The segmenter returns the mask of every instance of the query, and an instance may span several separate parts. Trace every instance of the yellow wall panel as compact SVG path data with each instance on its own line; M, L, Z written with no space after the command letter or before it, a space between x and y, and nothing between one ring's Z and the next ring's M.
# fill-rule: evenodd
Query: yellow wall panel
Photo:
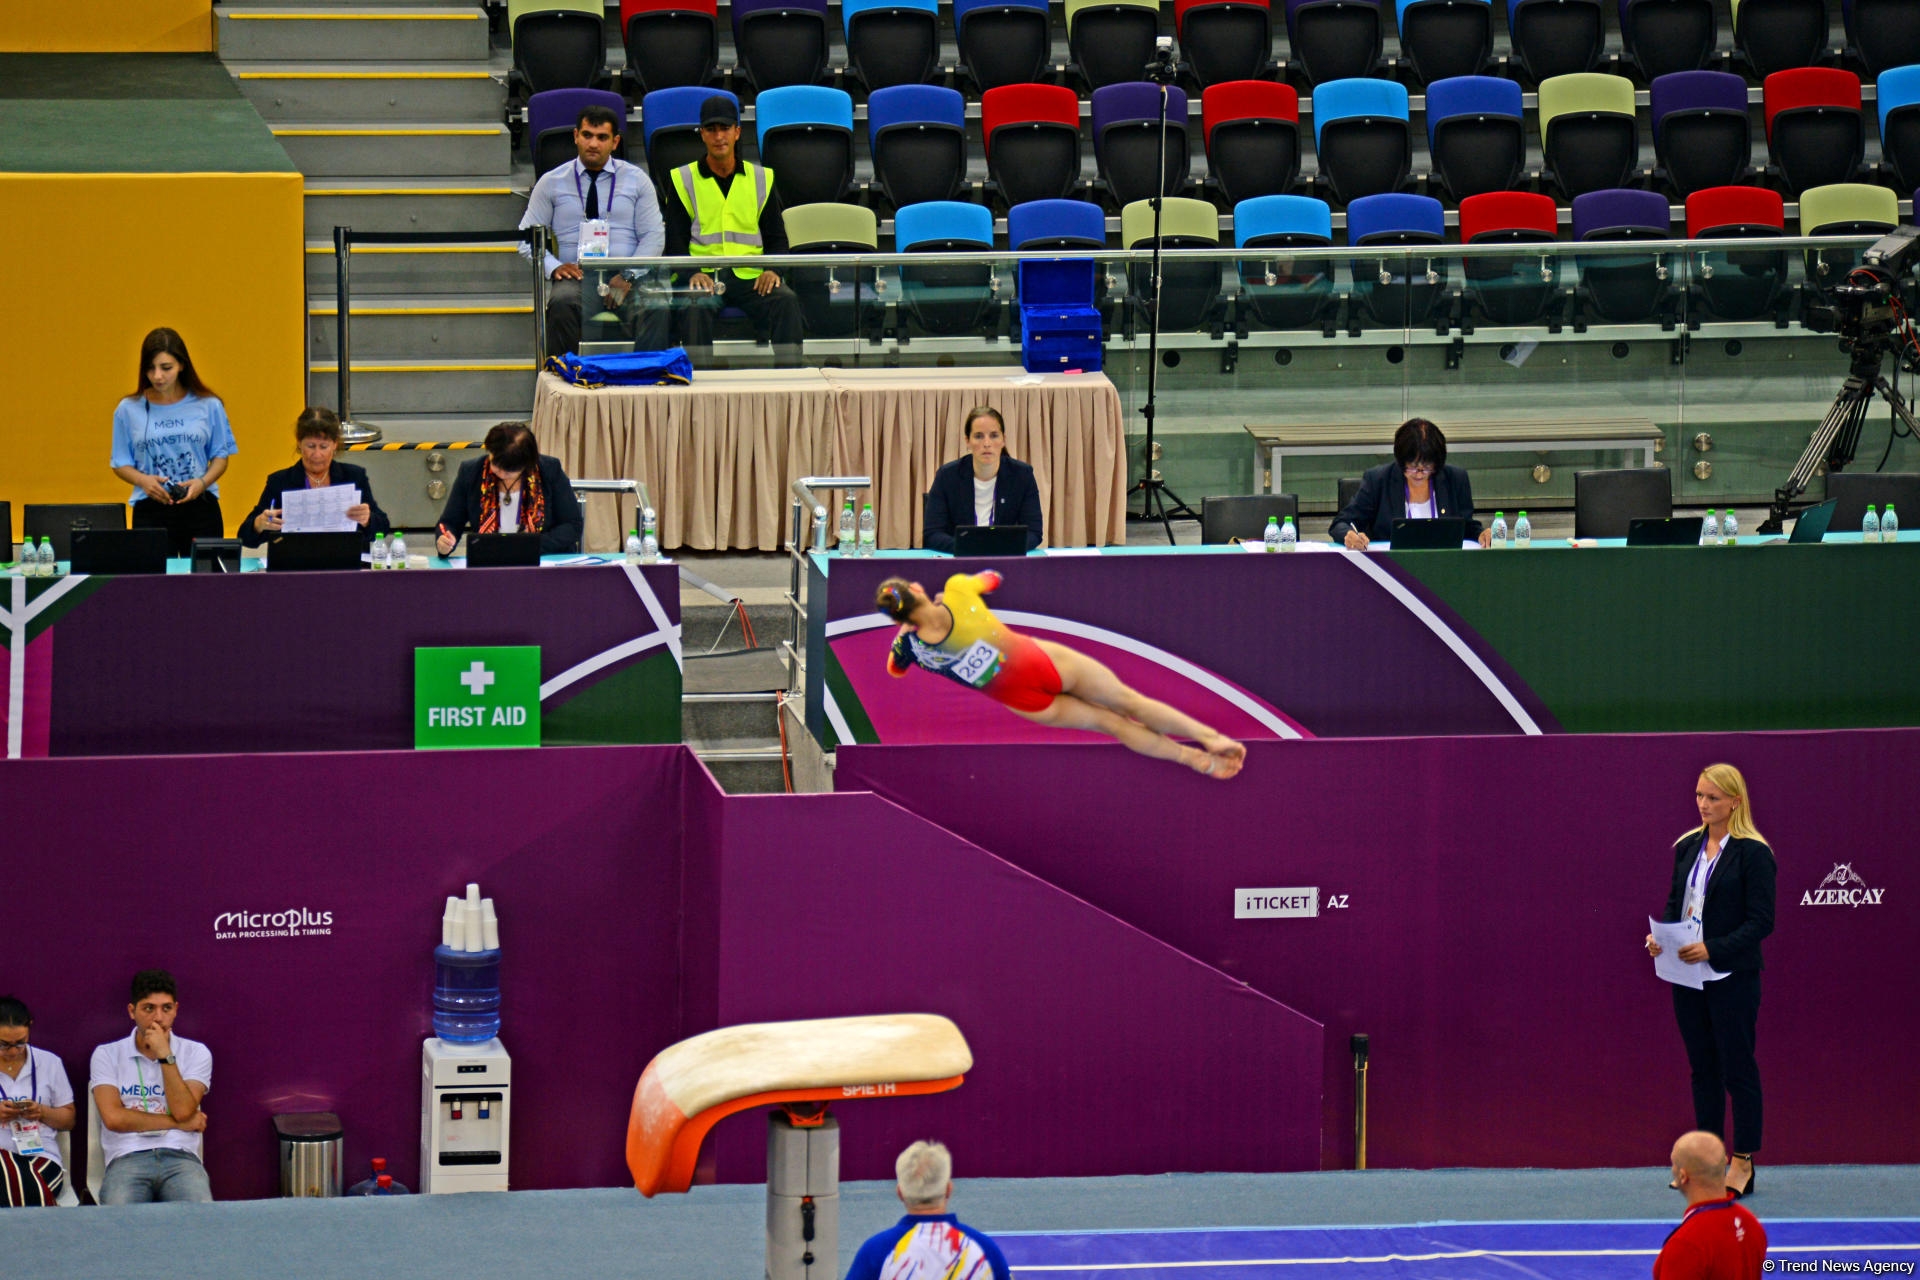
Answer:
M258 497L266 474L293 461L292 426L305 401L305 318L302 179L298 173L237 174L0 174L0 241L20 250L0 255L0 307L7 339L0 343L0 378L11 391L8 413L0 417L0 498L13 502L15 538L25 502L125 501L128 490L109 469L112 413L137 384L140 342L151 329L164 326L180 331L202 378L224 399L240 449L219 487L230 531Z
M19 0L4 6L5 23L0 23L0 53L130 52L207 52L213 50L212 0Z

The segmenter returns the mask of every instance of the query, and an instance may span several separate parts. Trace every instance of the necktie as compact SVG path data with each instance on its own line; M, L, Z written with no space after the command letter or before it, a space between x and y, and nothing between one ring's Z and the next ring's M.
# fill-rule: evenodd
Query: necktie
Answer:
M585 206L585 218L589 220L599 219L599 205L597 189L598 171L588 171L588 194Z

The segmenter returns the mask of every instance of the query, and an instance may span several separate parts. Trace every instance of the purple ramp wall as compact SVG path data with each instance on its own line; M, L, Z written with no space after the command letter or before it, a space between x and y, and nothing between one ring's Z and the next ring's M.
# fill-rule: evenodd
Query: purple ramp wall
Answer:
M953 1018L970 1041L977 1066L957 1091L932 1097L850 1102L840 1108L843 1179L891 1178L894 1156L914 1139L935 1135L953 1145L962 1176L1093 1175L1188 1170L1311 1169L1318 1161L1321 1029L1317 1023L890 803L866 794L729 798L716 878L721 901L717 1008L722 1023L905 1011L937 1012ZM765 1120L759 1112L724 1121L709 1142L721 1180L756 1182L765 1174Z
M1244 774L1225 784L1187 775L1114 746L843 747L835 785L875 791L1326 1024L1325 1163L1351 1164L1351 1032L1372 1036L1369 1161L1376 1166L1637 1165L1660 1159L1675 1133L1692 1126L1686 1067L1667 992L1641 948L1646 916L1663 908L1675 839L1695 822L1692 787L1702 765L1727 759L1747 774L1758 824L1779 855L1778 920L1766 950L1758 1053L1767 1103L1766 1157L1775 1163L1909 1161L1920 1118L1908 1049L1920 1040L1920 970L1912 961L1920 864L1910 853L1911 801L1899 779L1920 778L1920 731L1255 742ZM1236 889L1317 887L1322 911L1311 919L1234 919ZM948 915L965 914L970 900L957 891L942 899ZM1876 892L1834 898L1840 883Z
M269 1116L284 1111L337 1110L345 1124L348 1173L385 1154L400 1181L417 1186L420 1043L430 1030L431 959L442 901L473 879L502 904L504 1041L514 1058L512 1186L531 1188L627 1184L621 1137L639 1065L680 1036L677 991L681 772L692 765L683 747L20 761L0 767L0 823L9 871L34 883L35 918L59 923L47 946L17 946L0 986L25 998L36 1014L34 1042L61 1054L79 1091L93 1045L128 1033L127 980L142 966L170 967L182 987L179 1032L207 1042L215 1058L206 1155L216 1195L224 1199L277 1194L277 1156ZM330 935L216 941L213 921L224 912L302 909L332 916Z

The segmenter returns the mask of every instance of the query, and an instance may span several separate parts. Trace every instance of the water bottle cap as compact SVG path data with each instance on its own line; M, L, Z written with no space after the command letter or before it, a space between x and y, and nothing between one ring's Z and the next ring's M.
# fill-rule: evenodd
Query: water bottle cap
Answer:
M1495 517L1497 518L1495 519L1504 518L1504 511L1500 510L1496 510Z
M377 1175L384 1172L387 1167L387 1160L383 1157L374 1157L371 1162L373 1171Z
M384 1189L391 1187L393 1179L391 1175L382 1173L376 1178L376 1185Z

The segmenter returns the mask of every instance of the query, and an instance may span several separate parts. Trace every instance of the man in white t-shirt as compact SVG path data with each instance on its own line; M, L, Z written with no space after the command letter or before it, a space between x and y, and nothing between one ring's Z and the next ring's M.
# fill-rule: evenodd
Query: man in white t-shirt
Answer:
M63 1064L57 1055L28 1044L33 1017L25 1004L13 996L0 996L0 1165L9 1166L0 1189L0 1205L53 1205L67 1182L56 1134L72 1129L75 1115L74 1096Z
M100 1116L102 1153L105 1163L100 1199L106 1205L157 1202L208 1202L213 1199L201 1156L206 1117L199 1105L211 1081L211 1054L203 1044L171 1033L177 1013L176 983L166 970L146 970L134 975L128 1012L135 1028L129 1037L98 1046L92 1056L89 1086Z

